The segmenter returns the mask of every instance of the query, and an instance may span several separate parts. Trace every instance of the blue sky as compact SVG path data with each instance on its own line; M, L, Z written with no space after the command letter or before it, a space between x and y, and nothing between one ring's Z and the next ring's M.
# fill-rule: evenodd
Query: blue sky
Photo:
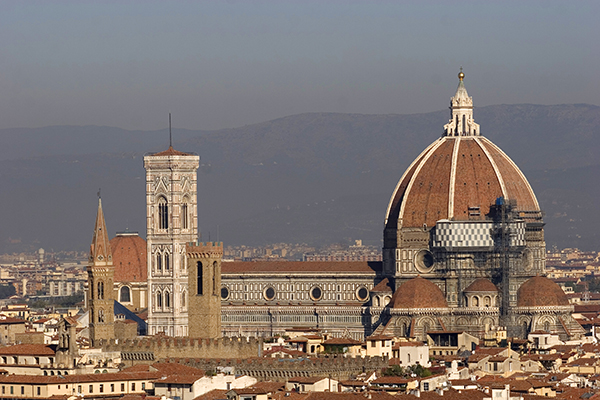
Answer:
M51 1L0 1L0 128L58 125L108 125L131 129L160 129L166 127L170 110L177 128L210 129L234 127L303 112L400 113L428 112L446 108L456 87L458 68L462 65L466 74L466 85L477 106L506 103L532 103L543 104L588 103L600 105L600 29L597 18L600 13L600 2L588 1L406 1Z

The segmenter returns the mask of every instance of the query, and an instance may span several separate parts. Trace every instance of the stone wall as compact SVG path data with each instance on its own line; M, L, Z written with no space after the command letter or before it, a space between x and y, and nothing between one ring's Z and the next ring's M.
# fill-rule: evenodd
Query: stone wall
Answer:
M131 366L140 363L148 363L149 359L157 360L161 359L178 358L232 358L243 359L262 356L262 339L249 338L249 339L241 338L197 339L165 337L151 337L149 338L130 340L112 340L102 343L102 348L104 352L113 351L119 351L122 353L138 353L147 355L151 354L154 356L149 356L141 357L140 362L132 361Z
M388 359L379 357L353 358L333 355L324 357L310 358L282 359L270 358L224 359L219 360L211 359L199 359L187 358L179 359L173 358L161 360L167 362L176 362L208 371L216 371L217 367L234 367L234 374L245 374L256 378L260 381L282 381L295 377L321 377L325 376L340 380L346 380L364 372L380 370L388 366Z

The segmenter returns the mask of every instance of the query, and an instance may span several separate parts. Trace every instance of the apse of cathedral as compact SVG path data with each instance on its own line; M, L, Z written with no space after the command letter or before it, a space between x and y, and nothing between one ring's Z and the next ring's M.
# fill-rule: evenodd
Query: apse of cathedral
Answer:
M428 332L465 331L481 338L486 329L505 326L510 337L525 337L530 331L543 330L567 339L583 334L582 328L572 317L573 308L558 285L545 277L545 250L543 214L533 191L524 175L506 154L482 134L480 126L474 120L472 98L467 94L461 69L458 87L450 103L451 116L441 135L417 157L403 174L393 192L386 213L382 262L221 262L222 243L198 243L196 188L197 155L179 152L170 147L166 151L146 156L147 242L138 237L123 237L112 241L116 298L132 309L148 308L148 334L162 333L172 336L203 335L248 336L270 337L294 329L318 329L333 336L349 336L359 340L374 333L425 339ZM193 325L200 318L221 320Z

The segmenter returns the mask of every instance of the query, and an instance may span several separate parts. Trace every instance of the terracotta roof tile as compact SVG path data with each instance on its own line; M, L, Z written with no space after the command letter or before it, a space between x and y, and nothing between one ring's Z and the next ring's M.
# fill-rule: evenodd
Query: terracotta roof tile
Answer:
M372 292L383 292L381 293L388 292L393 292L391 285L388 279L389 278L385 278L374 287L371 291Z
M489 280L485 278L478 278L469 285L463 292L498 292L498 288Z
M119 234L109 241L113 255L113 264L115 269L114 278L115 282L147 282L147 252L146 241L135 233Z
M36 344L19 344L0 348L0 355L44 355L53 356L55 355L55 351L50 345Z
M419 276L403 283L396 290L390 301L391 308L447 308L448 306L444 295L437 285L430 281Z
M531 278L521 285L517 293L517 306L522 307L549 306L565 306L570 305L568 298L558 284L547 278L540 276Z
M192 154L183 152L175 150L171 145L167 150L160 152L152 154L152 156L185 156L194 155Z

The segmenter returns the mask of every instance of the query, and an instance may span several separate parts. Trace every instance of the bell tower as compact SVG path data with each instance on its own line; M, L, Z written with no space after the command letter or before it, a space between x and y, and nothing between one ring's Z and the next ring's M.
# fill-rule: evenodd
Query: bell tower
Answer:
M197 178L196 173L199 166L199 155L181 152L170 146L167 150L157 153L144 155L144 166L146 173L147 229L148 303L148 333L152 335L163 333L169 336L188 336L188 268L186 260L186 243L196 242L198 234L197 219Z
M102 208L101 200L99 197L97 215L87 268L88 278L88 303L90 318L89 326L92 345L97 347L103 341L114 338L114 305L113 292L114 270L112 258L112 254Z

